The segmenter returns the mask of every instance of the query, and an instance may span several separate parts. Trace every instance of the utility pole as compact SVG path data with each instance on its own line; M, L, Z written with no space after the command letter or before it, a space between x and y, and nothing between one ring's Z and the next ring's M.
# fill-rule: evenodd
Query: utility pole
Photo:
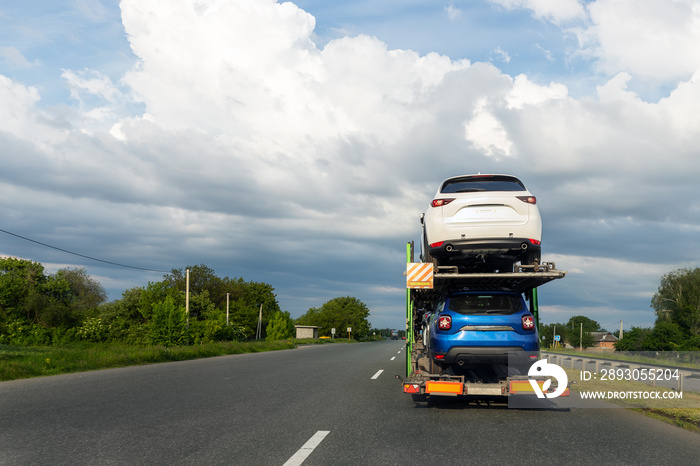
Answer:
M256 340L261 338L261 334L262 316L262 312L263 304L261 304L260 307L259 316L256 334Z
M189 290L190 270L186 268L186 321L188 327L189 325Z
M227 293L226 310L226 324L228 327L229 323L229 297L230 293Z
M582 323L581 321L580 328L580 351L582 351Z
M555 341L556 335L556 325L554 325L553 330L553 342L552 347L555 348L556 348L556 339Z
M623 322L621 319L620 323L620 327L619 338L620 341L623 337Z

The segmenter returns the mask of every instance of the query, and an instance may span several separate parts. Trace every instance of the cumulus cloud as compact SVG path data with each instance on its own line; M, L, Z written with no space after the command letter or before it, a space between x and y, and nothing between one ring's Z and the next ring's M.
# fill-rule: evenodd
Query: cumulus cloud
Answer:
M579 48L570 54L596 59L596 65L602 72L614 75L622 71L645 80L666 82L678 80L687 80L700 66L700 50L697 46L700 41L700 6L693 0L594 0L585 4L579 0L490 0L508 9L527 9L532 11L533 16L562 26L563 32L578 37Z
M0 113L0 122L5 131L24 136L29 137L31 130L31 125L35 122L32 114L33 106L39 101L40 97L36 88L26 87L20 84L15 83L10 79L4 76L0 76L0 102L4 111Z
M416 108L431 104L430 95L441 90L440 84L451 73L468 69L469 61L455 61L435 53L421 56L412 51L390 50L378 39L366 36L340 38L319 49L310 41L315 19L290 3L278 4L272 1L213 2L206 3L179 2L179 8L165 7L159 2L122 2L125 27L140 64L123 79L145 105L147 120L168 132L195 127L229 146L218 158L218 171L247 172L240 182L249 189L260 189L280 198L279 204L258 205L258 211L269 216L314 216L310 226L323 222L322 230L342 229L345 235L356 231L381 235L385 230L377 220L398 209L390 203L371 201L378 194L391 194L393 201L402 200L400 183L393 183L386 166L401 163L400 155L386 148L396 144L408 130L430 122L431 113L416 112ZM141 124L134 122L118 126L118 133L125 141L132 141L131 131L141 132ZM346 209L361 206L357 212L338 212L334 204L342 203ZM363 215L362 223L343 221L344 216ZM213 170L202 166L198 175L208 177ZM317 205L313 200L324 198L325 202Z
M157 2L124 1L121 5L124 25L133 51L140 59L140 67L126 76L126 82L146 105L147 112L161 124L171 128L191 126L193 122L199 127L224 131L230 134L249 134L257 128L266 126L281 131L288 127L293 132L297 125L308 124L306 119L289 119L288 116L302 116L307 110L305 87L320 79L319 52L309 39L315 23L313 17L290 3L278 4L271 0L234 2L196 2L178 0L167 5ZM245 120L236 117L243 112L247 113Z
M140 58L140 67L128 74L125 80L145 104L148 114L161 124L171 128L195 125L201 128L251 139L259 135L294 145L302 134L322 138L353 134L392 139L403 126L397 124L397 115L428 89L438 83L447 72L466 66L435 54L420 57L412 51L387 50L386 45L377 39L365 36L333 40L320 51L311 40L315 21L312 16L290 3L279 4L273 1L212 2L198 6L181 0L178 8L166 7L157 2L122 2L124 24L134 51ZM183 95L181 88L186 88L190 91Z
M308 285L321 283L343 295L375 284L380 308L391 308L386 292L401 288L402 242L418 237L418 218L440 180L455 174L483 171L514 173L537 195L545 221L544 257L560 253L562 269L573 263L589 278L599 265L616 269L643 263L665 264L679 242L689 251L697 250L700 203L696 202L700 116L700 64L687 63L688 77L680 79L666 98L646 103L628 84L655 55L625 62L613 58L635 44L604 40L609 19L599 9L608 4L608 15L621 14L621 4L598 0L589 6L594 25L590 30L604 66L621 68L600 83L594 95L576 99L562 82L541 83L529 75L508 76L492 64L389 48L381 39L365 35L337 38L320 47L313 42L314 17L292 4L265 0L216 1L212 0L122 0L123 23L138 63L116 83L94 70L64 70L63 77L77 105L78 117L60 109L39 109L40 91L0 75L0 141L7 159L0 174L0 195L11 219L32 211L49 224L66 225L59 235L88 246L87 230L110 246L105 252L178 268L182 263L233 264L266 280L281 276L305 288L305 299L322 292ZM580 18L583 8L579 2L502 1L507 8L531 8L541 17L560 23ZM683 21L678 43L687 49L680 55L692 58L693 28ZM299 279L297 263L305 263L313 278ZM141 112L127 105L132 99L142 103ZM607 307L611 304L591 301L586 305ZM640 259L624 262L624 253Z
M598 59L600 68L609 73L624 71L646 78L663 81L680 79L687 80L700 66L700 49L697 45L700 41L700 5L692 0L672 0L668 1L650 0L596 0L588 5L591 24L580 36L583 46L590 54Z
M0 106L3 110L0 114L0 134L4 134L13 139L28 141L41 145L45 149L49 150L52 143L62 140L65 136L64 126L60 120L37 108L41 97L37 88L16 83L6 76L0 75Z
M565 99L568 95L568 90L566 86L562 84L553 82L546 86L538 85L529 80L526 75L520 74L514 78L512 88L506 98L508 108L522 108L526 105L533 105L550 101L555 101Z
M465 125L465 138L473 144L482 153L488 156L509 156L513 155L513 143L509 138L508 134L502 124L488 109L488 103L486 99L481 99L474 110L474 116Z

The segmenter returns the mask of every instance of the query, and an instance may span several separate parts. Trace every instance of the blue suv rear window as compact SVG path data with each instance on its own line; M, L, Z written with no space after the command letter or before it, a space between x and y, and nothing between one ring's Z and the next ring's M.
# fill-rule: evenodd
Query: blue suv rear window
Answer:
M442 187L441 193L479 192L484 191L526 191L525 186L516 178L508 176L491 176L487 177L469 177L457 178L446 181Z
M454 295L449 298L448 309L459 314L470 315L481 314L510 315L519 312L523 309L522 300L519 295L503 294L464 294L462 295Z

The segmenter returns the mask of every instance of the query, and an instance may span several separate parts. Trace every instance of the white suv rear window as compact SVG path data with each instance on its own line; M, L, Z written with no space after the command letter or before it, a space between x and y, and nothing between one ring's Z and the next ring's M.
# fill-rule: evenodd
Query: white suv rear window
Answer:
M441 193L479 192L482 191L526 191L525 186L516 178L504 176L493 176L489 177L468 177L451 179L446 181L441 188Z

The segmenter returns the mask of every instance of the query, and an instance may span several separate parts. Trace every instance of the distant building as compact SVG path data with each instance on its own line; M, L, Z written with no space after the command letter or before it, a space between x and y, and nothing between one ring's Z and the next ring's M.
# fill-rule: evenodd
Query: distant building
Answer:
M619 339L613 335L609 332L590 332L594 339L594 351L614 351L615 349L614 345Z
M318 326L313 326L295 325L296 333L296 338L300 339L305 338L318 338Z

